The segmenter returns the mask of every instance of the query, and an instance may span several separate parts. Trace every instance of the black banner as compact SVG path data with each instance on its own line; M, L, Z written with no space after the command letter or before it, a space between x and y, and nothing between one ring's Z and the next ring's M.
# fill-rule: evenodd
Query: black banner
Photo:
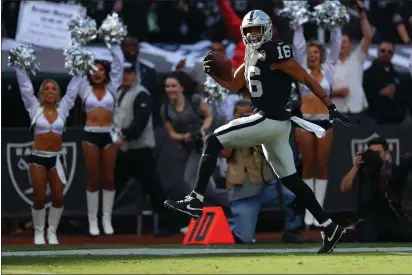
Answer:
M399 164L400 156L408 152L412 152L412 126L396 126L352 127L348 128L338 125L334 125L333 141L332 150L330 156L328 170L328 178L329 182L325 200L325 209L330 212L334 212L351 211L355 210L356 205L357 187L345 194L340 191L340 183L344 175L352 168L354 164L353 160L356 152L366 150L367 146L367 142L377 136L381 136L387 139L391 153L391 158L394 163ZM404 203L406 208L412 208L412 190L409 183L409 189L404 190Z
M329 181L325 203L326 210L330 212L355 211L356 189L347 194L340 193L339 185L342 178L352 166L354 154L365 149L367 141L378 135L388 138L393 161L398 164L400 155L412 151L412 131L410 126L351 127L350 129L338 126L334 128L334 140L329 165ZM32 191L29 178L27 159L32 145L33 135L28 129L22 129L2 128L2 217L29 217L32 200ZM86 216L86 185L87 181L86 172L81 146L82 128L68 128L64 135L64 148L63 161L66 165L68 182L65 189L65 216ZM179 150L177 145L168 138L163 129L156 129L156 136L157 147L155 152L158 162L158 171L163 185L167 194L172 198L177 198L183 195L180 187L182 182L184 165L184 153ZM113 215L136 215L139 210L148 208L144 193L139 184L131 183L116 201ZM408 208L412 208L412 190L405 190L405 204ZM50 196L48 195L46 203L50 204Z

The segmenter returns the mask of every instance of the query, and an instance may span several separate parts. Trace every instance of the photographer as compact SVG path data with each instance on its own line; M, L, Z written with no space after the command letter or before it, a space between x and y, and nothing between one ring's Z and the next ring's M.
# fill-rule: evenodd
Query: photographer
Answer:
M213 117L208 107L207 103L203 101L201 95L196 92L198 85L189 75L181 71L176 71L167 77L165 84L165 88L167 99L161 110L161 114L164 119L165 128L170 138L175 141L179 142L181 150L184 154L185 169L184 174L185 189L191 190L195 181L197 168L201 155L203 145L203 141L206 135L206 132L210 127L213 121Z
M392 242L399 241L405 242L412 241L412 224L409 217L403 212L401 201L403 188L408 174L412 169L412 155L403 157L399 166L396 165L390 161L390 154L387 141L381 137L377 137L368 142L368 150L362 153L358 152L355 158L355 165L345 176L342 181L340 187L341 191L346 193L350 191L356 182L358 190L357 221L354 234L348 234L352 240L363 242L392 241Z

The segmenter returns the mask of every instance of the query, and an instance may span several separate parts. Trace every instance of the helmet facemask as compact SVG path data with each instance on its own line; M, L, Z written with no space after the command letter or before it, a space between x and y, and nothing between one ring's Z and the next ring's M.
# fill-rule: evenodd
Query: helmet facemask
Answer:
M244 44L248 47L255 50L259 49L262 45L263 44L271 40L272 36L272 27L268 24L264 24L266 25L252 25L241 27L241 31ZM250 29L253 28L260 28L260 32L252 35Z

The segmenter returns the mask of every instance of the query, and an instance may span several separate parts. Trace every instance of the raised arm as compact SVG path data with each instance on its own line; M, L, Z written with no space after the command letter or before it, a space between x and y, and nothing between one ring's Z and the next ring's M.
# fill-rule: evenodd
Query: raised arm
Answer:
M111 65L110 76L109 90L114 96L121 85L123 80L123 73L124 55L120 46L121 45L111 45L110 49L112 56L112 61Z
M32 83L26 71L21 69L16 69L17 80L24 105L26 109L29 113L30 118L33 118L37 109L39 106L39 102L37 98L35 97Z
M305 66L306 62L306 40L304 36L304 31L302 26L300 26L294 31L293 42L294 51L295 59L303 66Z
M331 42L329 51L324 65L325 67L325 76L327 80L332 84L334 71L338 60L342 41L342 30L340 27L336 27L331 30L330 35L331 33Z
M59 103L59 112L61 116L65 119L67 118L71 109L74 105L77 96L79 92L84 92L84 83L85 85L84 77L81 77L75 76L70 81L66 90L66 93Z

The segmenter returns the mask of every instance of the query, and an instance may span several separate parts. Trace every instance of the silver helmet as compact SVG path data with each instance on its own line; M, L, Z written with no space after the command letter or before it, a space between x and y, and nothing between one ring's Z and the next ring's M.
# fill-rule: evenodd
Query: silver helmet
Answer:
M242 21L241 27L240 27L243 40L246 46L255 50L261 47L265 43L272 39L272 25L270 17L264 12L260 10L252 10L245 15ZM245 31L251 27L260 27L261 29L260 34L253 35Z

